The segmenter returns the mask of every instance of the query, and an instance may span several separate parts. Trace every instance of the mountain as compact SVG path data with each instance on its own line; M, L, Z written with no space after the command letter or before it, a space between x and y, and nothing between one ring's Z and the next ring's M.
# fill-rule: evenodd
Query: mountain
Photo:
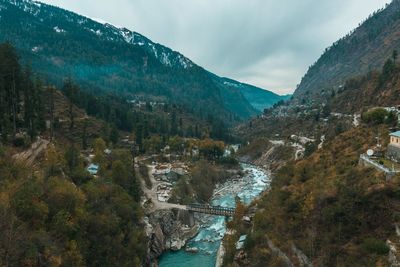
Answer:
M71 77L83 86L93 90L117 92L129 98L133 98L139 95L148 98L186 105L192 112L206 118L209 115L228 121L248 118L259 113L240 92L226 85L209 72L200 67L181 54L167 47L153 42L142 35L124 28L118 28L109 24L103 24L60 8L29 0L0 0L0 42L9 41L17 48L22 57L23 61L30 63L35 71L52 83L59 86L66 77Z
M234 80L227 78L220 78L221 82L226 86L241 93L248 102L255 108L262 113L266 108L272 107L276 103L283 100L283 101L291 99L291 95L285 95L281 96L267 90L247 84L238 82Z
M329 90L341 88L346 80L351 77L365 74L372 70L381 69L387 59L392 57L393 51L400 49L400 18L399 14L400 8L400 0L394 0L391 4L387 5L385 9L381 9L373 14L357 28L349 34L335 43L325 51L315 64L311 66L299 85L295 93L295 97L299 97L307 93L318 93L324 90Z

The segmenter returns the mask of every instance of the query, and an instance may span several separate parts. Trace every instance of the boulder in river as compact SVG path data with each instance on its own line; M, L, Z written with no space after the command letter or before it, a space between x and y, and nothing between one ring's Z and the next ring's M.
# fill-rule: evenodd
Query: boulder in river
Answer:
M196 253L200 250L198 248L194 247L187 247L185 250L186 252L191 253Z

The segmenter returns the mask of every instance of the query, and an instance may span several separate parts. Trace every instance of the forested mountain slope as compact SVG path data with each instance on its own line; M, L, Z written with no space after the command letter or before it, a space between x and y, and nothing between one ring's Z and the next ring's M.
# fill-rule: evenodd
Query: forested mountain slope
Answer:
M104 153L107 144L100 137L107 137L105 122L86 115L84 111L75 106L66 96L52 88L42 86L41 81L34 78L35 74L20 65L14 48L8 44L0 44L0 113L0 232L0 266L111 266L118 262L127 266L139 266L146 258L146 239L142 224L143 211L139 202L141 194L138 181L133 171L133 157L128 149L114 149L113 157L105 158ZM85 169L90 160L83 151L88 148L93 143L96 164L101 162L101 170L95 178ZM108 144L117 144L118 138Z
M307 93L319 93L323 90L339 89L347 79L357 75L364 74L372 70L380 69L388 58L392 56L393 50L400 50L400 34L400 0L395 0L384 9L376 12L350 34L336 42L330 47L325 52L318 60L315 64L311 66L303 78L294 95L299 98Z
M284 95L282 96L260 88L247 84L238 82L234 80L226 78L219 78L224 85L232 90L235 90L241 93L248 102L259 111L262 112L267 108L269 108L280 101L284 101L290 99L291 95Z
M9 41L18 48L24 61L32 64L34 70L56 85L60 85L65 77L70 76L80 84L89 88L108 91L114 91L129 98L140 94L144 95L149 99L161 99L167 102L172 102L190 106L194 113L201 114L205 117L209 114L224 120L228 123L255 115L257 111L239 92L214 79L212 75L179 53L159 44L153 42L141 35L124 28L120 29L108 24L101 24L90 19L59 8L28 0L0 0L0 41Z
M333 110L348 113L359 113L370 108L379 106L384 107L397 107L400 103L400 69L399 65L394 63L392 59L389 59L380 73L376 71L363 76L359 76L348 80L343 87L328 103Z
M398 221L399 193L399 180L398 176L387 182L383 174L371 169L358 166L359 155L375 144L377 134L387 135L386 127L374 125L373 127L364 125L338 136L308 158L288 163L274 175L271 190L256 202L257 210L252 227L244 225L235 227L238 236L247 234L245 249L248 257L242 262L236 257L239 266L288 266L288 260L295 266L307 266L307 262L317 266L390 266L388 254L390 242L397 242L398 238L395 225ZM226 257L227 263L233 260L232 248L230 248ZM389 138L385 138L383 144L387 144ZM282 252L277 253L276 247Z

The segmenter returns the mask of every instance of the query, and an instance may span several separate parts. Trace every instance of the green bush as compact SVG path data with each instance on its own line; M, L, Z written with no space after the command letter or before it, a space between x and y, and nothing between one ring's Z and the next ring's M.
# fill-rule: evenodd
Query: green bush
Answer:
M373 238L366 238L361 245L362 249L366 252L370 253L374 253L380 255L384 255L388 253L389 252L389 248L384 241Z
M223 157L218 160L218 163L223 165L234 166L238 166L239 164L238 160L233 157L229 156L230 157Z
M84 168L82 167L78 167L80 168L77 168L70 174L71 178L76 185L81 185L87 182L92 179L92 177L88 171Z
M16 137L13 141L14 146L19 147L24 147L26 145L26 141L24 137L22 136L18 136L20 137Z
M308 157L318 149L318 144L315 142L310 142L306 143L305 147L305 151L304 153L305 157Z
M390 112L382 108L377 108L366 112L362 114L362 121L365 123L375 125L383 124L394 125L397 121L397 116L392 112Z

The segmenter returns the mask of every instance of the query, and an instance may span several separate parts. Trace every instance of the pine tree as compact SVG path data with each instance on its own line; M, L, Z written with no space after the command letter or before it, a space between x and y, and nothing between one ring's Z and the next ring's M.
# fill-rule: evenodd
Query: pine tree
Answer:
M137 145L138 145L141 151L142 151L143 147L143 127L140 123L138 126L137 124L136 133L136 140L135 140Z
M170 134L172 135L176 135L178 131L177 118L176 114L176 110L174 109L173 109L171 117L171 127Z
M86 119L85 119L83 128L82 139L82 147L85 151L86 150L88 146L87 133L88 120Z
M23 85L24 107L24 123L32 142L36 135L35 112L37 101L38 96L36 94L34 85L32 81L32 74L30 66L26 66L23 73Z
M4 134L8 136L9 130L9 126L11 126L11 131L14 138L17 131L17 119L19 110L20 100L20 84L19 84L21 73L21 68L19 62L19 58L14 47L9 43L5 43L0 45L0 73L1 73L4 92L4 104L6 120L4 125L5 129Z
M75 115L73 109L73 105L77 98L78 94L78 89L76 85L73 82L71 78L68 78L65 83L63 87L63 90L69 101L68 104L68 111L70 122L70 130L72 130L74 126L74 117Z
M79 151L75 145L71 145L67 150L65 153L65 156L64 156L67 163L68 169L69 167L69 172L72 173L79 163L79 158L80 156Z
M54 102L54 94L55 90L53 86L50 86L50 90L49 104L50 122L50 140L52 141L54 137L54 119L55 121L54 114L55 109Z
M398 51L396 50L394 50L392 54L392 56L394 64L396 64L396 62L398 55Z
M38 131L42 131L46 129L46 123L45 119L46 111L45 107L44 88L43 84L40 78L36 76L34 80L35 101L36 126Z
M109 138L111 142L115 145L118 143L120 137L119 134L117 127L114 125L113 125L110 132L110 138Z

